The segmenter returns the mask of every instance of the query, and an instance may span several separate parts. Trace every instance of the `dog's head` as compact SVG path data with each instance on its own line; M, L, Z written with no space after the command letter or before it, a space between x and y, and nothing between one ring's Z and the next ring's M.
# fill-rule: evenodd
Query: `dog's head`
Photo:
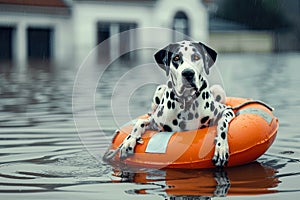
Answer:
M154 55L155 59L157 63L162 69L166 71L166 75L170 77L171 82L177 96L184 96L189 95L197 91L201 87L200 78L201 73L204 71L209 75L209 70L215 62L217 55L216 51L207 46L202 43L198 42L187 41L184 41L172 44L171 44L160 50Z

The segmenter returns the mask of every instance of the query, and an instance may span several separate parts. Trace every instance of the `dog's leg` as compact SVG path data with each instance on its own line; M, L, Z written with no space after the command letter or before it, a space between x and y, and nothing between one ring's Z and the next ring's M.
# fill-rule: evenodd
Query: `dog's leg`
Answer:
M214 156L212 160L213 163L217 166L223 166L228 162L229 154L229 149L227 137L228 129L230 121L234 118L235 115L232 109L228 108L225 108L220 119L218 120L217 125L217 135L215 139L215 149Z
M133 155L136 144L138 143L142 144L143 142L142 138L141 137L143 133L144 133L146 128L150 123L150 121L153 119L150 117L147 119L138 119L131 132L124 140L120 147L120 158L123 159L131 155Z
M152 127L151 123L153 119L152 115L156 110L159 104L162 103L163 99L163 95L167 87L166 85L159 85L157 88L153 97L153 101L151 107L151 111L148 113L150 117L147 119L138 119L131 132L125 139L119 148L120 148L120 158L123 159L133 154L134 154L134 149L137 143L143 143L143 142L141 138L142 135L145 131L148 126Z

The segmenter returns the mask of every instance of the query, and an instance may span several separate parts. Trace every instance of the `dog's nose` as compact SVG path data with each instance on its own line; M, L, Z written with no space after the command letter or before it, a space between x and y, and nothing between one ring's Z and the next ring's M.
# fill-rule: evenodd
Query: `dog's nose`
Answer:
M182 71L182 76L188 81L189 81L193 80L195 73L193 70L189 69L186 69Z

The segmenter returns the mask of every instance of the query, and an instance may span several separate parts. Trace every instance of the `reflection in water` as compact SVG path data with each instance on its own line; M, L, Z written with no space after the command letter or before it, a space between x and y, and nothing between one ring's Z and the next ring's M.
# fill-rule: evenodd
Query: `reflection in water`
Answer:
M66 120L70 120L71 110L72 80L72 76L68 75L66 76L67 73L72 73L63 68L57 69L61 66L54 65L53 63L46 61L30 61L27 65L19 68L11 65L10 63L1 63L0 66L1 73L0 74L0 89L1 101L0 112L3 112L0 118L0 127L33 127L50 121L54 122L58 122Z
M173 197L172 199L176 199L175 197L205 197L240 195L253 195L273 193L277 192L276 188L280 182L276 175L276 170L271 167L263 165L258 162L254 162L250 164L242 166L222 169L192 170L171 169L147 171L135 171L134 169L118 170L115 169L114 176L121 177L120 181L134 182L141 184L152 184L159 187L152 189L142 189L130 191L126 191L129 193L142 194L160 193L159 194Z

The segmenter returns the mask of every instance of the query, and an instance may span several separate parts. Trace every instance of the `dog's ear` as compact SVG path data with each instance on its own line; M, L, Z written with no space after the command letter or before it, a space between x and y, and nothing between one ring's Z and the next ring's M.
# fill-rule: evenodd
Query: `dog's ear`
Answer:
M217 57L217 52L211 48L200 42L198 43L194 43L195 46L198 50L204 57L204 68L207 75L209 74L209 70L215 62Z
M170 69L170 64L172 56L174 52L178 46L178 44L169 44L169 45L155 53L154 56L156 62L162 69L166 71L166 74L168 77Z

